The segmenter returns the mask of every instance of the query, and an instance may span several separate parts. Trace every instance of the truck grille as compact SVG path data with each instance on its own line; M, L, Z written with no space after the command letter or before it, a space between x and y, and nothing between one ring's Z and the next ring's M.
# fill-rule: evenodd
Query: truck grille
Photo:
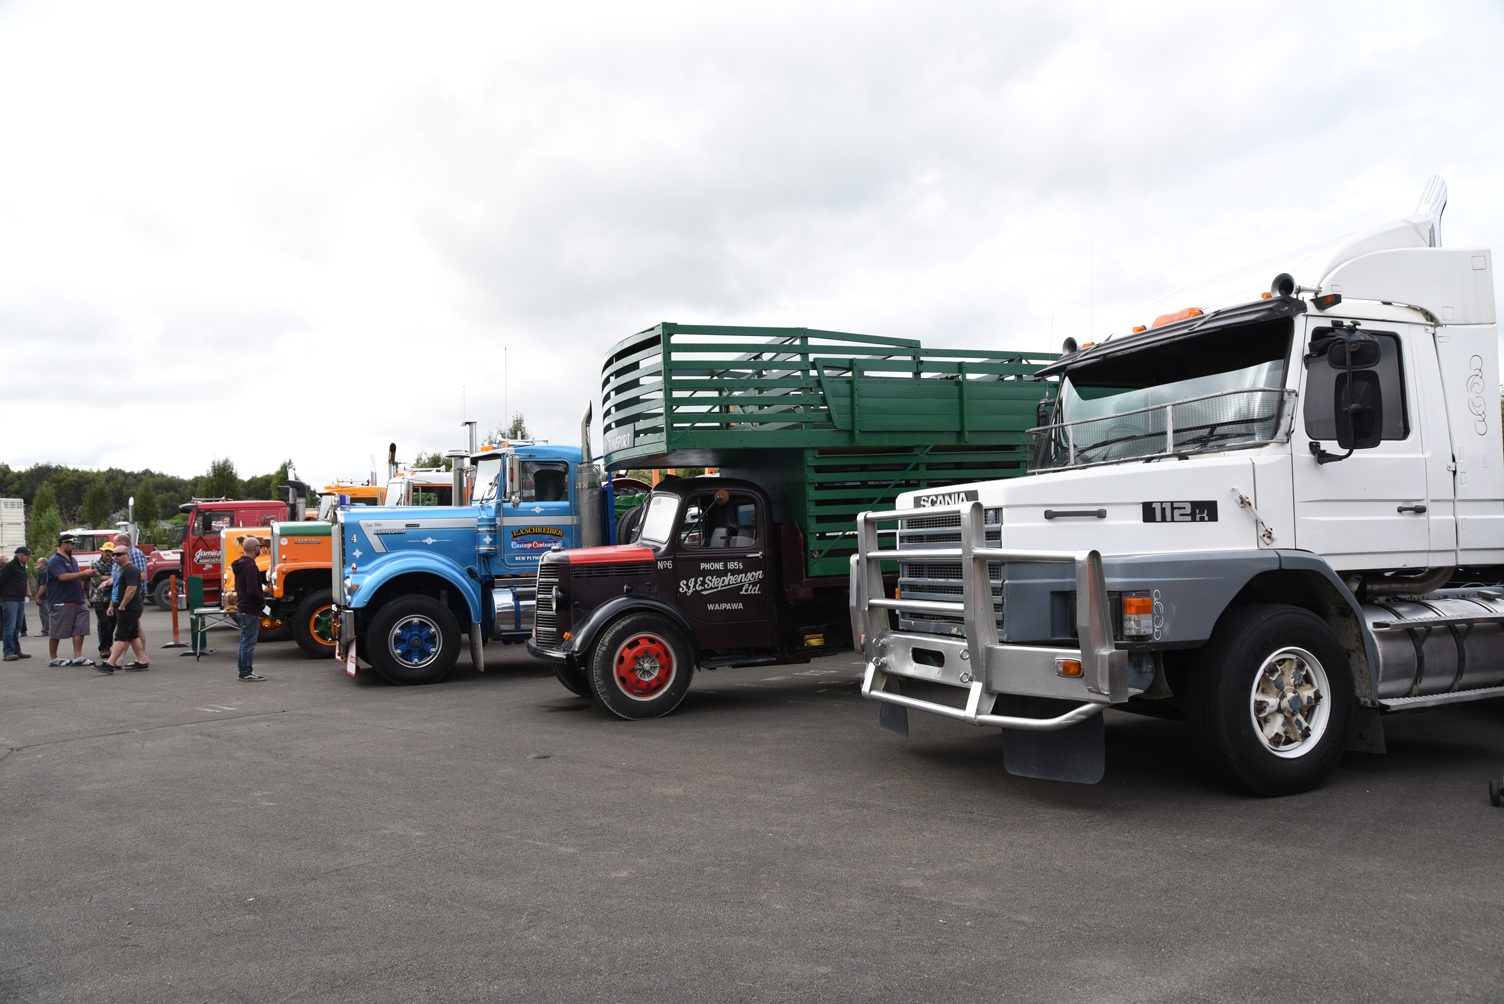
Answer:
M958 602L963 596L961 561L901 561L899 565L899 598ZM908 517L899 521L898 550L925 548L960 547L960 514L953 513ZM899 612L900 631L964 637L964 620L958 615ZM988 562L988 572L999 633L1003 624L1003 603L1002 598L1003 562ZM986 547L1001 547L1001 508L986 508L984 512Z
M572 567L572 578L643 576L651 576L654 572L653 562L634 561L633 562L602 564L582 564Z
M554 605L554 588L559 582L559 562L544 559L538 566L536 601L534 616L534 626L535 644L544 647L556 647L560 639L559 614Z

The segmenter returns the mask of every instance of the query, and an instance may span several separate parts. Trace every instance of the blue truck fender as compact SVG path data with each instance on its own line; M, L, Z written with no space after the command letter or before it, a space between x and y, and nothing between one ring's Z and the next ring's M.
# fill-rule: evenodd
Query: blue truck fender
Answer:
M464 600L470 612L470 623L482 623L481 586L479 581L468 574L465 568L443 557L429 554L412 553L393 555L370 574L358 577L359 588L350 599L351 609L362 609L388 585L397 579L407 575L420 574L439 579L451 586Z

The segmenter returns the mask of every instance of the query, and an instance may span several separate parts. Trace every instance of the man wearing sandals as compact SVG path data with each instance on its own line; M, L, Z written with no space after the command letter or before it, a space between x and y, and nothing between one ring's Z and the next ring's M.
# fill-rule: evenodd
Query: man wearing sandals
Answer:
M82 657L84 637L90 633L90 610L85 601L85 585L94 574L93 568L81 569L73 555L73 537L64 534L60 539L56 550L47 563L47 597L51 605L48 638L50 666L94 666L94 661ZM58 657L59 641L72 637L73 657L65 660Z
M141 574L141 586L142 598L144 602L144 591L147 584L148 563L145 553L135 546L132 542L129 533L119 533L113 538L117 550L123 548L127 550L130 556L130 564L136 568ZM143 626L138 625L138 631L141 645L139 650L144 652L147 644L147 637ZM119 565L111 576L115 584L119 582ZM118 587L115 591L118 597Z
M143 608L142 581L141 573L132 563L128 547L118 545L112 553L117 566L116 591L109 612L115 623L114 641L107 662L93 667L100 673L108 675L119 669L130 671L143 671L149 669L149 664L142 658L146 651L138 628ZM133 649L137 657L136 661L128 665L122 665L120 660L128 648Z

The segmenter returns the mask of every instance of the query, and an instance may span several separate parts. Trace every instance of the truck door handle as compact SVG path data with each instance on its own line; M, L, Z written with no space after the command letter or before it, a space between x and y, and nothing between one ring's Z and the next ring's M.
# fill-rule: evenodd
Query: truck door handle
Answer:
M763 552L754 552L749 554L745 557L750 558L759 558L763 557Z
M1043 513L1044 520L1052 520L1058 518L1094 518L1103 519L1107 517L1105 507L1092 510L1058 510L1046 509Z
M1397 513L1404 513L1409 512L1419 514L1423 514L1427 512L1427 506L1423 504L1415 505L1402 505L1397 507Z

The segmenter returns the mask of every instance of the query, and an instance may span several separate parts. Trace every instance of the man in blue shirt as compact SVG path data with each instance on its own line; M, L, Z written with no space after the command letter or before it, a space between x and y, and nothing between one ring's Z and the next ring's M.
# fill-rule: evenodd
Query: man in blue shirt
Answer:
M47 596L51 603L51 612L49 625L49 666L94 666L94 661L82 657L84 637L90 633L90 618L85 599L85 584L94 574L93 568L81 569L73 555L73 538L65 534L60 540L56 551L47 564ZM58 657L59 642L64 638L72 638L73 658L66 660Z

